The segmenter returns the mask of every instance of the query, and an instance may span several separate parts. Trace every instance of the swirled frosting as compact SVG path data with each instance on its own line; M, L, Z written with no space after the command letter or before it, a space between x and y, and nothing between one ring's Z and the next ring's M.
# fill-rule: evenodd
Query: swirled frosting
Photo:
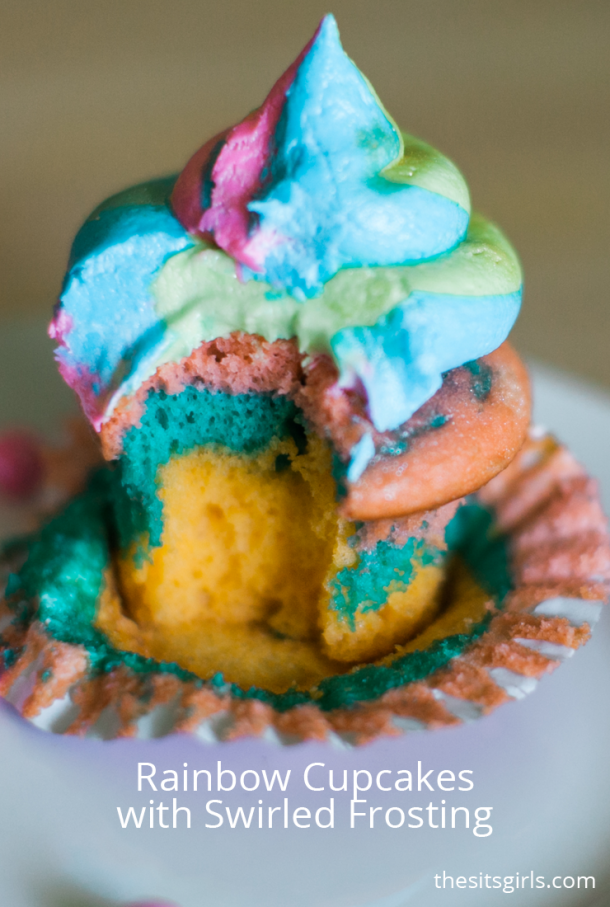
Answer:
M467 195L457 200L403 180L404 139L363 76L342 50L334 17L327 15L304 52L276 84L262 106L233 128L204 147L180 176L173 197L176 214L189 231L211 238L252 274L302 300L321 293L325 283L343 267L384 266L421 262L448 251L464 238L468 224Z
M137 186L112 198L96 209L76 236L63 290L49 333L61 343L56 353L63 376L79 395L88 416L98 431L120 397L134 393L162 364L188 356L201 342L243 330L268 339L295 338L303 354L330 354L338 366L340 384L363 389L374 426L381 431L402 425L440 386L443 372L494 351L506 338L517 315L521 297L521 273L515 253L497 228L471 212L466 184L454 165L428 145L400 131L381 105L368 82L342 50L334 17L327 16L306 48L276 84L261 107L237 125L203 145L179 176ZM366 461L366 443L354 454L359 472Z

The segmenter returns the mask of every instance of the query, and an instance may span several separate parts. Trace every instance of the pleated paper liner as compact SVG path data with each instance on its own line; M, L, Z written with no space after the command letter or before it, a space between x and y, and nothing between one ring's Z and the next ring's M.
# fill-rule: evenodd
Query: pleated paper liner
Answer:
M143 672L118 659L112 670L95 674L87 648L54 639L36 619L36 603L9 596L0 603L0 629L5 668L0 680L0 692L28 721L47 731L108 739L120 737L149 738L184 732L211 743L255 735L280 746L311 739L341 746L362 744L377 738L459 724L481 718L503 703L533 693L539 681L588 640L610 590L610 543L595 483L571 455L548 434L535 430L511 465L476 494L457 512L465 538L449 578L445 604L440 614L424 631L390 656L322 682L315 690L274 695L258 689L241 690L217 677L206 683L171 665L155 663ZM8 546L4 560L5 574L19 566L20 545ZM42 494L58 499L57 487ZM74 491L73 475L65 490Z

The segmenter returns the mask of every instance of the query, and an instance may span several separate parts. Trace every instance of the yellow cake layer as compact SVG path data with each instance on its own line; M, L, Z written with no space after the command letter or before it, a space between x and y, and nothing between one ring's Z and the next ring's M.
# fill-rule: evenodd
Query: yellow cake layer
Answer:
M154 624L144 629L123 613L121 599L113 582L112 575L108 573L106 586L102 595L96 624L114 647L163 661L173 662L207 680L220 671L226 680L248 690L253 685L279 694L291 688L308 689L320 682L324 677L345 673L349 666L325 658L314 640L302 642L276 638L259 626L221 626L207 622L199 628L176 625L171 636ZM397 657L418 650L424 650L437 640L456 634L471 632L472 626L484 618L493 603L463 563L457 558L444 591L444 604L441 612L422 632L375 663L389 666Z
M174 662L206 679L221 671L226 680L245 686L255 685L280 693L291 687L307 689L325 677L390 653L433 619L439 607L444 568L439 562L425 566L415 562L411 582L393 581L387 588L387 604L357 613L352 623L332 606L331 583L341 569L358 565L358 553L349 542L357 527L338 517L329 446L316 436L309 436L306 453L299 453L293 439L276 440L259 455L240 454L210 446L172 457L158 472L157 483L163 506L162 545L148 549L145 559L137 558L138 545L116 561L122 620L114 627L107 608L100 613L99 624L117 648L128 648L161 660Z
M411 637L434 618L439 608L443 583L446 575L444 565L431 564L424 566L415 563L413 579L405 588L388 588L387 603L377 610L366 610L356 615L353 629L340 614L327 606L328 598L322 605L320 616L324 650L332 654L335 659L350 663L366 661L392 651L397 643Z
M317 633L317 607L320 590L332 558L338 523L327 447L314 438L306 454L298 456L293 439L276 442L257 457L205 448L174 458L159 470L158 482L163 503L163 523L162 546L150 550L150 559L138 567L134 554L119 563L121 583L133 617L143 626L152 622L171 631L174 625L213 621L231 624L265 623L293 639L313 638ZM290 466L279 473L275 467L278 456L289 458Z

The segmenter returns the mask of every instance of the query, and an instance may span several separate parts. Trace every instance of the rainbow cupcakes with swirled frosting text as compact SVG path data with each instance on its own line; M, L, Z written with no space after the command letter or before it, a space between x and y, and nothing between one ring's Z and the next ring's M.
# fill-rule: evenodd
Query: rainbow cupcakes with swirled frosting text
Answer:
M550 595L600 600L610 578L610 561L603 517L583 471L551 439L527 438L530 411L528 375L506 339L520 309L522 276L516 254L497 227L471 211L467 185L454 165L431 147L400 130L342 47L334 19L327 15L307 46L254 113L204 144L179 175L129 188L98 206L78 233L51 328L61 373L78 394L107 462L90 476L87 487L34 535L11 548L3 635L5 670L0 686L10 699L18 678L37 661L34 684L16 705L31 718L52 711L56 729L92 733L103 710L115 709L118 734L137 734L147 713L168 699L179 701L176 729L209 729L222 714L225 735L264 732L311 738L338 732L358 741L396 731L404 721L430 725L458 720L448 704L461 697L487 709L505 696L490 670L543 673L552 660L516 641L527 623L532 639L576 646L587 634L569 634L566 619L555 614L544 624L533 612ZM557 545L552 515L538 532L548 562L530 584L514 551L523 549L538 564L533 523L548 508L559 513L564 548L570 509L580 507L588 541L586 557L566 556L564 574L553 566ZM523 520L505 527L495 514L508 486Z

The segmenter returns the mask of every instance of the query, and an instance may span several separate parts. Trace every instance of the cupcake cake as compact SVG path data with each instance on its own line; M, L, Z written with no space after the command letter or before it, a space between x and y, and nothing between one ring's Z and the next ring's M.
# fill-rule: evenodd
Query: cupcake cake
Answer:
M330 15L258 109L202 146L179 175L130 188L99 205L78 233L51 328L61 374L78 395L106 461L40 530L7 546L0 690L27 717L56 731L93 734L110 714L111 735L137 735L160 706L172 707L171 728L222 737L266 733L278 739L342 736L356 742L410 728L447 724L484 712L524 689L556 664L558 651L579 646L610 581L610 555L603 516L592 481L554 438L530 430L529 382L523 364L506 339L521 307L521 273L516 255L498 228L470 210L468 189L456 167L433 148L400 130L341 46L335 21Z

